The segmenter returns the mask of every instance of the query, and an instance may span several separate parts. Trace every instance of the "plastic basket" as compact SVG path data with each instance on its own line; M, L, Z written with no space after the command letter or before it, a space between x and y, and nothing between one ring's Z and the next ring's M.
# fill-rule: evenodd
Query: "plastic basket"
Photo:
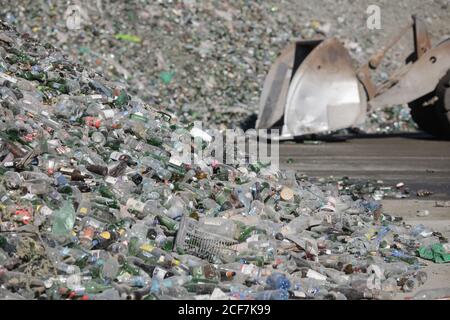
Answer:
M180 253L185 254L190 254L206 260L212 263L221 262L233 262L236 255L236 246L238 242L232 239L227 238L202 230L201 229L197 221L189 217L183 216L180 222L175 243L175 250Z

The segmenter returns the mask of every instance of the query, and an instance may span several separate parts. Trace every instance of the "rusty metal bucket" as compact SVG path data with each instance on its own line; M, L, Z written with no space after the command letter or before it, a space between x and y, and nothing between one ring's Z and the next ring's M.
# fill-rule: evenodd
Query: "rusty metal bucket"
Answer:
M255 129L281 129L281 134L277 139L291 139L298 136L328 132L356 126L363 123L368 111L384 107L388 107L406 103L410 105L413 118L421 128L435 135L446 135L450 137L450 89L446 82L450 69L450 38L433 48L424 22L414 16L412 21L402 28L389 44L375 53L367 63L354 71L349 53L337 39L298 41L287 47L273 65L265 81L260 101L260 109ZM377 69L388 50L394 46L411 27L413 31L415 49L404 67L398 70L385 82L377 86L372 81L370 73ZM428 107L425 121L419 105L423 99L432 95L432 102L426 101ZM426 130L431 127L432 123L420 123L441 121L442 130Z

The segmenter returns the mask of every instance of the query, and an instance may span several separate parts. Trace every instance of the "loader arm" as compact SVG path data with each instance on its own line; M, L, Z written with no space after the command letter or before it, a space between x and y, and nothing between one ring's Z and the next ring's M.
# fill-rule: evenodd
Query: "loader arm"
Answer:
M390 106L409 103L434 91L439 82L445 75L450 68L450 38L436 47L429 50L424 54L414 63L406 74L392 87L383 93L376 95L369 103L372 109L377 109Z

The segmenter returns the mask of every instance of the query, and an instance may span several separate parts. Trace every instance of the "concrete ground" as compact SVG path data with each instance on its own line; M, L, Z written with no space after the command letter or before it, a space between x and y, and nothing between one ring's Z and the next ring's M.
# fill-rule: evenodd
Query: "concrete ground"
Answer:
M431 228L435 231L440 232L447 238L450 239L450 208L439 208L435 206L435 201L429 200L383 200L382 203L385 212L404 217L406 223L414 225L421 224ZM446 287L450 287L450 264L436 264L430 261L422 260L420 260L428 265L423 269L428 273L428 278L427 282L412 293L398 295L397 299L402 299L410 296L421 290L442 288ZM417 210L428 210L431 214L426 217L417 217Z
M392 200L388 199L382 201L384 212L403 217L408 224L423 224L432 228L450 239L450 207L444 208L436 207L436 201L450 200L450 141L441 141L435 140L423 134L406 134L401 136L390 136L386 137L370 136L352 138L342 142L326 142L316 145L287 142L280 144L280 168L288 168L297 170L310 176L321 177L333 176L338 177L345 176L358 179L373 179L382 180L388 185L394 185L402 181L411 189L411 199ZM428 281L418 290L450 287L450 264L439 265L428 261L424 261L428 266L424 269L428 274ZM416 191L424 189L434 192L432 196L424 198L416 197ZM429 215L425 217L419 217L417 213L424 210L429 210ZM415 293L401 294L397 298L402 299Z

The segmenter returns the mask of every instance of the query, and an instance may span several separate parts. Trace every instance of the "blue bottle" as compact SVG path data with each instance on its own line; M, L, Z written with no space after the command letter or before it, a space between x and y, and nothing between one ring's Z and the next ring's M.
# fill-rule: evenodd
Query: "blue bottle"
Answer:
M268 277L266 281L267 289L273 290L282 289L286 290L290 289L291 285L290 281L289 280L284 274L280 273L274 273Z

